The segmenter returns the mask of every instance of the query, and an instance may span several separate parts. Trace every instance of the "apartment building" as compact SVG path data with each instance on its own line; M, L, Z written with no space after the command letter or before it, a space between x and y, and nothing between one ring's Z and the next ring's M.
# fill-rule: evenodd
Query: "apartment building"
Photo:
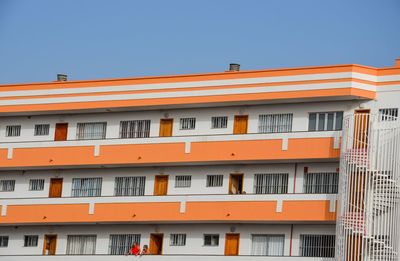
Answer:
M230 70L220 73L82 81L69 81L61 74L56 82L21 84L0 86L0 260L42 260L44 254L48 260L124 260L133 259L156 260L333 260L399 260L400 241L397 232L399 227L400 131L398 117L400 93L400 60L394 67L375 68L358 65L343 65L244 71L240 71L238 65L231 65ZM134 242L149 246L149 254L139 257L125 256Z

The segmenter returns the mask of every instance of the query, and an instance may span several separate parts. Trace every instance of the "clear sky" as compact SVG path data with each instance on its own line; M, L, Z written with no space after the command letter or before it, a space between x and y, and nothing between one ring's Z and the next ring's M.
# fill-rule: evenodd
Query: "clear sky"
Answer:
M0 84L45 81L54 81L57 73L67 73L70 80L128 77L154 75L196 73L226 70L230 62L240 63L243 70L348 63L355 63L379 67L392 66L396 57L400 57L400 0L168 0L0 0Z

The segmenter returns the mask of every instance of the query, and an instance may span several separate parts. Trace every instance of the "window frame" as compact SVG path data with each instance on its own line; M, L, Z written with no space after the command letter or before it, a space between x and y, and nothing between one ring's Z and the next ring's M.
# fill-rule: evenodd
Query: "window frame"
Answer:
M325 112L309 112L308 115L308 131L311 132L332 131L339 131L343 130L344 111L327 111ZM332 130L328 130L329 114L333 114L333 121ZM322 115L324 115L324 119L323 126L322 130L319 129L320 117ZM311 120L311 115L315 115L315 125L313 130L311 124L310 118ZM336 125L340 122L340 128ZM339 120L339 114L341 117L341 122Z
M29 186L28 190L31 191L43 191L44 189L45 179L29 179ZM34 182L38 183L39 184L34 184ZM39 187L39 189L38 189L35 187ZM36 188L36 189L32 189L34 188Z
M9 244L9 236L7 235L0 235L0 248L7 248Z
M168 245L176 247L177 246L186 246L186 241L187 237L186 233L171 233L170 236L170 244Z
M191 186L192 176L190 175L176 175L175 178L175 185L174 183L175 188L190 188ZM177 184L181 182L184 183L183 185ZM179 178L183 178L182 180L178 180Z
M38 246L39 236L37 235L24 235L24 247L36 247ZM29 242L29 246L28 244ZM33 243L35 244L32 244Z
M5 136L8 137L20 137L21 135L22 129L22 125L6 125L6 129ZM16 128L14 131L13 128Z
M218 234L203 234L203 246L208 247L218 247L220 242L219 243L220 239L220 235ZM206 237L210 237L210 245L206 244ZM213 237L216 237L217 238L216 242L217 242L216 244L212 244L213 240Z
M34 127L34 136L49 136L50 130L50 124L35 124ZM45 131L44 132L44 133L41 132Z
M206 187L223 187L224 174L211 174L206 176ZM213 177L218 180L211 182L211 180ZM215 185L215 183L216 183L218 184ZM214 184L210 184L211 183L212 183Z
M3 179L5 180L0 180L0 192L14 192L15 190L16 181L15 180L7 179ZM11 189L9 190L5 190L5 188L7 188L4 184L8 182L10 182L11 186Z
M229 120L228 116L212 116L211 119L211 129L226 129L228 126L228 120Z
M179 123L179 129L182 130L195 130L196 128L196 117L187 117L183 118L180 118ZM185 122L186 121L188 122Z

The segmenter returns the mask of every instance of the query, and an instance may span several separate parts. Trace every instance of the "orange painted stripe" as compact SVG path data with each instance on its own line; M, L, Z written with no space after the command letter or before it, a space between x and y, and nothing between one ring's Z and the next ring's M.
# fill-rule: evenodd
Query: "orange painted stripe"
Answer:
M166 203L162 202L136 203L105 203L95 204L95 210L93 215L88 214L88 204L67 204L39 205L7 206L7 216L0 216L0 224L31 224L101 222L151 222L192 221L281 221L320 222L335 221L336 213L329 213L329 201L323 200L317 200L313 201L283 201L283 212L276 213L276 202L266 201L249 201L243 202L239 201L225 202L187 202L185 213L180 213L180 203L170 202Z
M361 97L365 99L374 99L376 95L374 91L369 91L352 88L339 88L337 89L314 90L304 91L274 92L266 93L249 94L221 95L210 96L192 97L165 98L134 100L103 101L93 102L82 102L51 104L25 105L18 105L0 106L0 112L28 112L53 111L96 109L105 109L131 107L158 106L171 105L194 104L205 104L225 102L250 101L263 101L283 99L298 99L324 97L333 97L354 96Z

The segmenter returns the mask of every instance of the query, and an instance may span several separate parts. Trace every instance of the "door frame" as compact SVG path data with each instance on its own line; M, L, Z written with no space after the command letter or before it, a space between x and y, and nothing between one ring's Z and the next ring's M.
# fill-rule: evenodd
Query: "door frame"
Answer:
M165 119L160 119L160 123L159 136L162 137L172 137L173 135L173 127L174 119L172 118L163 118ZM163 126L162 122L165 121L169 121L171 122L171 126L170 135L161 135L163 130L163 128L162 130Z
M169 175L155 175L154 182L154 188L153 195L157 196L161 196L169 194L168 193L169 177ZM166 189L165 194L156 194L157 185L156 180L160 177L166 178L167 182L166 183Z
M55 198L62 197L63 182L63 178L50 178L49 189L49 198ZM52 180L61 180L61 187L60 196L54 197L56 196L51 196Z
M233 132L233 134L247 134L248 132L248 121L249 115L234 115ZM237 124L238 124L238 120L237 119L239 118L246 118L246 128L244 133L237 133L235 132Z
M228 255L231 256L235 256L239 255L240 243L240 233L226 233L225 236L225 242L224 255L227 256L228 254L227 255L228 239L227 241L228 236L237 236L237 245L236 254L232 255Z
M43 255L55 255L56 254L57 242L57 234L46 234L44 235L43 248ZM50 251L51 247L49 245L48 249L49 247L49 252L46 254L47 242L47 238L54 238L55 242L54 253L50 253Z
M244 177L244 173L231 173L229 177L229 183L228 192L229 194L233 194L235 193L231 193L232 189L232 177L235 176L240 176L241 178L241 192L238 188L238 192L235 194L242 194L243 192Z
M164 243L164 234L162 233L150 233L150 235L149 250L150 254L155 255L162 255L163 251ZM152 251L152 246L153 238L155 237L160 238L161 236L161 246L159 250L159 254L153 254Z

